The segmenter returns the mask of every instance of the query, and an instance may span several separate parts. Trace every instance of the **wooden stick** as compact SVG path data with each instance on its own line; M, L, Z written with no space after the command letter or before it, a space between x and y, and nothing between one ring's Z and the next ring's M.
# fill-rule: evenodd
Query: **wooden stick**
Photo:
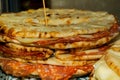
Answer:
M43 4L44 12L45 24L47 27L47 20L46 11L45 0L43 0Z

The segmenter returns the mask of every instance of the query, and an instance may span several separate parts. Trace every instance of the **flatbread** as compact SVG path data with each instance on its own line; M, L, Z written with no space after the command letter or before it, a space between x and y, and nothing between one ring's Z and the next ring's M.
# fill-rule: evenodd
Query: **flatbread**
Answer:
M101 59L96 63L95 62L94 69L94 74L92 78L89 80L119 80L120 78L120 76L117 75L109 66L110 65L107 65L106 61L104 59L104 57Z
M74 48L88 49L89 49L101 46L104 44L108 43L109 42L119 34L117 33L116 32L113 36L105 37L102 38L98 40L94 41L82 41L70 43L58 43L50 45L49 44L49 48L63 49Z
M119 44L115 44L117 45L113 45L107 52L109 53L105 56L105 60L108 66L114 71L116 72L114 73L117 73L120 77L120 63L119 65L120 59L120 45ZM118 43L118 42L117 41L117 43Z
M84 75L90 73L93 69L93 65L104 53L103 54L99 54L91 55L91 51L96 52L96 50L87 50L85 49L97 48L102 46L103 45L108 43L114 38L118 35L118 24L114 16L113 15L106 12L99 12L87 11L71 9L46 9L47 19L47 26L45 23L43 9L39 9L35 10L32 10L24 11L16 13L12 13L6 14L8 13L1 14L0 19L0 51L1 49L0 58L0 65L3 70L4 71L8 74L12 74L14 76L21 77L25 77L31 75L38 75L44 80L60 80L64 79L67 80L72 76L75 75ZM79 51L77 49L82 50L85 50L85 55L80 55ZM73 49L73 52L74 50L75 54L73 55L71 54ZM57 53L57 51L63 51L63 53ZM70 53L65 51L68 50L70 51ZM74 49L75 47L76 49L75 51Z
M85 11L81 10L67 9L48 9L46 10L47 18L47 26L45 26L45 22L44 18L43 9L40 9L36 10L32 10L24 11L17 13L2 14L0 17L0 31L4 32L3 33L3 34L8 35L12 37L21 37L38 38L45 38L62 37L73 36L81 34L90 34L95 33L100 31L104 31L110 29L116 21L114 16L106 12L101 12Z
M0 47L1 56L12 58L21 58L26 60L30 60L28 59L33 60L43 60L48 58L52 56L50 55L53 55L54 51L50 49L46 48L38 47L29 46L25 46L17 44L11 43L2 43L1 42Z
M72 9L46 9L47 19L47 26L45 26L45 22L44 18L43 9L38 9L36 10L31 10L19 12L17 13L1 14L0 19L0 42L10 42L25 45L30 46L34 46L45 47L53 49L62 49L75 48L79 48L88 49L93 48L97 46L100 46L112 40L118 33L118 24L114 16L115 15L110 14L106 12L99 12L87 11Z
M92 78L90 79L93 80L119 80L120 78L120 63L119 65L120 61L120 39L118 38L117 37L118 40L112 43L110 48L107 49L109 50L107 50L105 55L98 61L94 64L94 73L92 74L94 74Z
M87 49L94 48L100 46L109 42L116 37L119 33L120 32L115 32L117 33L112 34L112 36L107 36L100 38L99 38L95 40L90 41L88 40L89 41L82 40L84 41L79 40L81 41L69 42L57 43L49 44L45 44L45 42L50 42L49 39L44 40L46 39L31 38L17 38L13 39L15 38L10 38L6 36L0 35L0 41L3 42L7 42L16 43L21 45L34 46L41 47L45 47L53 49L63 49L76 48ZM56 38L55 40L53 39L51 40L56 41ZM40 40L42 44L39 43ZM89 39L91 39L90 37Z
M77 49L63 50L58 50L54 53L56 58L61 60L64 61L84 61L82 60L90 61L94 60L95 61L99 60L102 56L106 54L106 52L105 51L110 47L106 46L102 46L102 48L93 49L87 50L80 50L79 48Z

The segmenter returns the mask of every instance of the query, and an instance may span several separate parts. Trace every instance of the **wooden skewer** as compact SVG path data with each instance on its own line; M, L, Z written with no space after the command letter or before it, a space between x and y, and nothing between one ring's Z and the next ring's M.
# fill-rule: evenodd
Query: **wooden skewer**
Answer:
M44 12L45 24L47 27L47 20L46 11L45 0L43 0L43 4Z

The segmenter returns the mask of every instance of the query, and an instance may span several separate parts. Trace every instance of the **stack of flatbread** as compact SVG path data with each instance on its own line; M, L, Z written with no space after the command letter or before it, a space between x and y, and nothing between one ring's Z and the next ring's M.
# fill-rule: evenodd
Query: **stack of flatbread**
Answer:
M114 43L113 44L106 52L107 54L102 57L96 64L95 62L95 67L94 74L92 80L120 80L120 39L118 40Z
M118 25L116 20L114 16L105 12L99 12L87 11L71 9L46 9L47 23L45 23L44 12L43 14L43 9L39 9L35 10L32 10L24 11L16 13L5 13L0 16L0 57L0 65L4 72L8 74L12 74L14 76L20 77L24 77L32 75L38 75L44 80L66 80L70 78L74 75L76 76L80 76L88 74L93 70L93 64L98 60L104 55L104 51L109 46L105 46L105 44L107 44L118 35Z

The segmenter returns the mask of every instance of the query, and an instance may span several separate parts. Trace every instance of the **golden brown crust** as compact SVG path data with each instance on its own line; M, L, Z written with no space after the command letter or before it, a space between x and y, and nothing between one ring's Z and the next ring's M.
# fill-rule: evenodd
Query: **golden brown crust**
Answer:
M63 50L58 50L55 52L55 56L56 58L61 60L64 61L72 61L70 60L76 61L80 61L84 60L89 61L93 61L91 60L95 61L99 60L102 56L106 54L105 50L106 51L109 47L110 46L102 46L102 48L92 49L86 50L82 50L78 48L78 49Z
M119 45L120 41L120 40L116 40L118 41L116 42L112 45L113 46L109 48L111 49L108 49L107 53L109 54L105 55L105 58L104 58L108 66L114 71L116 72L114 73L117 73L120 77L120 63L119 65L120 59L120 43Z
M107 43L117 36L119 32L115 32L117 33L113 33L112 36L108 36L104 37L101 38L96 40L97 41L86 41L82 40L84 41L72 42L60 43L56 43L48 45L43 45L44 43L43 41L43 44L37 44L37 40L38 41L42 39L36 39L32 38L34 39L19 38L13 39L15 38L12 39L6 36L4 36L0 35L0 41L3 42L10 42L24 45L31 46L45 47L53 49L62 49L75 48L88 49L97 47ZM48 40L43 40L49 42L49 40L47 41Z
M64 80L62 79L68 80L71 76L76 75L82 76L89 73L93 70L93 64L104 54L98 54L92 55L95 53L93 53L85 51L82 51L86 53L83 55L81 51L76 50L69 50L72 48L78 48L81 50L89 49L99 47L107 43L117 36L119 32L118 31L118 25L114 16L106 12L98 12L86 11L70 9L46 9L47 19L47 26L45 26L45 22L44 18L43 9L39 9L35 10L32 10L24 11L17 13L2 14L0 17L0 42L2 42L2 44L0 44L0 49L2 53L0 55L0 65L3 70L8 74L11 74L15 76L22 77L28 76L31 75L38 75L44 80L44 79L59 80L59 79ZM53 53L59 50L63 50L62 54L60 53ZM66 49L70 51L71 52L66 52ZM73 55L73 51L76 53ZM67 12L69 13L65 13L65 11Z
M47 48L34 47L30 46L32 47L28 46L24 46L12 43L4 43L2 44L1 42L0 47L0 51L2 52L1 56L13 58L20 58L28 60L30 59L31 60L39 60L43 59L41 60L49 58L53 53L53 51L52 50Z
M120 69L119 62L120 60L116 57L114 55L108 54L105 56L105 60L108 66L116 73L120 76Z
M32 10L29 14L29 11L25 11L17 13L3 14L0 17L0 31L4 34L10 37L21 37L38 38L45 38L62 37L73 36L81 34L90 34L95 33L100 31L104 31L110 29L113 24L117 22L116 21L113 15L109 14L105 12L100 12L84 11L80 10L62 9L58 9L53 10L51 9L47 9L46 13L47 11L48 26L45 26L44 16L43 13L43 9L40 9L36 10ZM64 11L66 12L68 13L64 13Z
M106 12L100 12L86 11L70 9L47 9L47 14L48 24L49 25L45 26L44 16L42 11L44 10L42 9L38 9L36 10L32 10L24 11L17 13L2 14L0 17L0 41L3 42L10 42L24 45L31 46L45 47L53 49L62 49L75 48L88 49L93 48L97 46L100 46L112 40L118 33L118 25L116 20L114 16ZM69 13L64 13L64 11L68 12Z
M120 39L118 37L118 40L109 45L111 46L107 49L106 53L99 61L94 64L94 66L95 70L94 68L93 78L92 80L94 80L94 79L97 80L111 80L109 79L114 80L119 80L120 78L120 63L119 65L120 61Z

